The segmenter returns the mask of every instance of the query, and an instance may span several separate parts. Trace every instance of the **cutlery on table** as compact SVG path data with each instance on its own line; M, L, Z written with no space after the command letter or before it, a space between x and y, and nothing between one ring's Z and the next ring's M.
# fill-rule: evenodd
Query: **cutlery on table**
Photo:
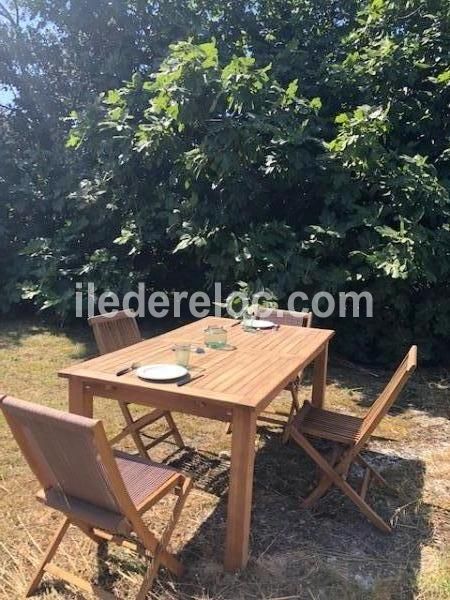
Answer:
M116 376L121 376L125 374L133 371L137 369L141 366L141 363L136 362L129 365L131 366L125 367L116 372Z
M201 346L193 345L192 344L190 349L194 352L198 354L203 354L205 353L205 349ZM176 351L176 347L172 347L172 351Z
M179 387L191 382L205 375L205 373L199 373L201 374L194 375L181 380L182 381L177 382L177 386L179 386Z
M278 324L273 327L269 329L267 328L260 328L256 327L248 328L244 329L245 332L250 333L261 333L268 334L274 331L278 331L279 330L281 326Z

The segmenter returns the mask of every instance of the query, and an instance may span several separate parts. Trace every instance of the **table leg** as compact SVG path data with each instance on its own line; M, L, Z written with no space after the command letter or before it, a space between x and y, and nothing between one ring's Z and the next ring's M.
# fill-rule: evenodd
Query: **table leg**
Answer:
M82 380L77 378L70 378L69 381L68 402L69 406L69 412L80 415L92 418L93 414L93 395L89 388L84 385Z
M324 402L326 386L328 355L328 342L321 352L316 358L314 362L312 393L312 404L319 408L323 406Z
M236 571L245 567L248 559L251 513L256 433L256 415L254 411L245 407L238 407L233 409L231 462L227 522L226 545L224 565L227 571Z

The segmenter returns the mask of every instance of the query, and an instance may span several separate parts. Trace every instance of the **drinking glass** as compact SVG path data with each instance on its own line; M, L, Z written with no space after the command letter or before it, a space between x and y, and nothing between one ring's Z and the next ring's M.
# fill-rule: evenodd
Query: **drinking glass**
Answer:
M190 352L191 348L191 344L186 343L174 344L175 355L175 359L177 364L186 368L189 366Z
M253 328L248 326L247 323L250 321L255 319L255 316L247 309L249 308L245 308L241 315L242 327L244 331L254 331Z
M227 343L227 332L225 328L218 326L210 326L205 329L205 345L210 348L215 349L219 349L225 347Z

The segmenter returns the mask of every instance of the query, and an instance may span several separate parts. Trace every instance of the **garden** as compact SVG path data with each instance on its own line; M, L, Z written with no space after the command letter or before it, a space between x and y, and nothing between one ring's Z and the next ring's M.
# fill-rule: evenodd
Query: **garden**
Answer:
M305 599L450 599L450 358L450 5L444 0L0 0L0 406L4 414L0 418L0 598L20 598L31 592L46 598L84 597L76 589L109 597L170 600ZM111 297L137 299L141 290L167 312L101 314ZM100 460L105 501L99 507L124 518L130 531L91 515L100 497L89 461ZM41 559L62 517L72 524L53 562ZM147 481L152 506L137 502L136 480L146 482L144 466L158 470L161 489L154 490L156 470ZM208 300L203 320L180 296ZM85 457L81 439L95 431L92 454ZM163 366L175 375L146 375L144 369ZM62 422L69 423L80 438L61 435ZM53 489L64 495L63 506L48 494ZM346 298L365 298L357 310ZM141 475L126 483L133 468ZM145 532L151 524L156 542ZM38 478L43 495L37 503Z

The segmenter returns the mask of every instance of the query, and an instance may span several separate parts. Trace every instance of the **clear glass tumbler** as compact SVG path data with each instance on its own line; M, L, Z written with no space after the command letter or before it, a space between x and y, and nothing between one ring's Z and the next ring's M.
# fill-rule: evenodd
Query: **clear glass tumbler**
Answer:
M191 344L185 343L175 344L174 347L175 355L175 359L177 364L186 368L189 366L190 354L191 348Z
M210 326L205 329L205 345L210 348L215 349L219 349L225 347L227 343L227 330L220 326Z

